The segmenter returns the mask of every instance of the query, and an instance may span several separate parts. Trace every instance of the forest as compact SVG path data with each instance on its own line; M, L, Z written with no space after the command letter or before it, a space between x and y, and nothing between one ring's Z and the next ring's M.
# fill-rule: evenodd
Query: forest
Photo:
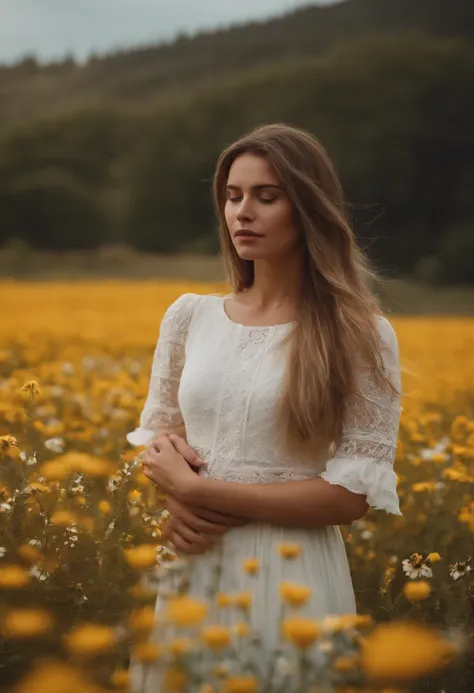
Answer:
M307 6L285 16L191 36L181 35L170 43L91 57L82 65L69 58L57 63L41 64L31 55L14 65L0 67L0 248L17 238L35 250L75 251L122 243L152 253L218 253L218 242L210 192L216 158L227 143L262 122L285 122L307 129L321 140L336 163L346 194L356 234L371 257L387 273L414 277L439 284L474 283L474 131L471 124L474 107L474 6L468 1L347 0L331 6Z

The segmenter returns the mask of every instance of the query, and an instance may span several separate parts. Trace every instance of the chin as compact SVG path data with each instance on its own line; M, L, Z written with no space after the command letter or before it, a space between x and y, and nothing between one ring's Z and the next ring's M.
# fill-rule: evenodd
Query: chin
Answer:
M244 248L246 249L235 250L241 259L246 260L251 260L260 259L266 255L259 252L254 249L248 248Z

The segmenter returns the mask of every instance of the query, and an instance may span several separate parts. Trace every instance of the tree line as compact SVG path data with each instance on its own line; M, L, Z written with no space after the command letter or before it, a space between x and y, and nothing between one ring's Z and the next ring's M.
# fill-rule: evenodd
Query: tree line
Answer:
M217 238L209 188L217 157L224 146L259 123L281 121L305 128L320 138L337 164L350 206L354 227L362 245L384 270L397 274L416 274L440 283L473 282L474 226L474 132L471 124L474 107L474 47L464 38L441 38L410 32L391 35L368 35L356 41L340 43L322 55L283 57L255 68L241 69L144 103L81 104L61 113L30 119L27 123L5 130L0 140L0 244L18 237L37 249L83 249L118 242L151 252L217 252Z

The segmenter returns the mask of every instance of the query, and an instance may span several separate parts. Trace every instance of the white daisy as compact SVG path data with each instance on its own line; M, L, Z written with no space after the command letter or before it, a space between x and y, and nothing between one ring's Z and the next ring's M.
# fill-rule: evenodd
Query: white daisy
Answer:
M54 437L45 441L44 446L49 450L56 453L63 453L64 449L65 442L63 438L59 437Z
M444 435L433 448L426 448L421 451L420 455L422 459L426 461L430 461L433 457L433 455L441 453L445 453L447 447L450 442L450 438ZM447 460L447 454L446 457Z
M452 565L449 566L450 576L455 580L463 577L471 571L471 567L470 563L471 559L470 557L465 561L460 561L456 562Z
M412 553L409 558L402 561L402 567L405 574L411 579L415 579L421 577L431 578L433 574L431 568L426 563L422 555L417 553Z

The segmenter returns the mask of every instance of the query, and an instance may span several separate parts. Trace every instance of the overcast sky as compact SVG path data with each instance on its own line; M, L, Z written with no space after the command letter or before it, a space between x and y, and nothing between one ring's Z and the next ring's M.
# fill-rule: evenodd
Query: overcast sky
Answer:
M253 18L262 18L288 11L310 2L302 0L0 0L0 63L10 63L28 54L33 54L42 60L55 60L69 53L82 60L92 51L100 53L123 47L155 42L173 37L180 31L194 32L200 29L227 25L233 22L241 22ZM317 0L312 4L323 4L334 0Z

